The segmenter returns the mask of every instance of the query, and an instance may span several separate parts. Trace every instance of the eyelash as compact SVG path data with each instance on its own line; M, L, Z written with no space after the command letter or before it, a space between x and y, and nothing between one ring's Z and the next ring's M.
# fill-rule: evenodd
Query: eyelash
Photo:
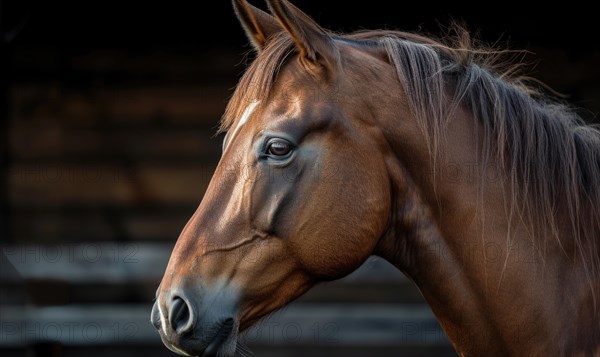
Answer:
M263 158L274 161L283 161L290 158L293 154L296 146L288 140L280 137L276 137L274 138L268 139L264 145L261 155ZM274 145L279 145L279 148L275 148ZM279 149L279 153L275 150Z

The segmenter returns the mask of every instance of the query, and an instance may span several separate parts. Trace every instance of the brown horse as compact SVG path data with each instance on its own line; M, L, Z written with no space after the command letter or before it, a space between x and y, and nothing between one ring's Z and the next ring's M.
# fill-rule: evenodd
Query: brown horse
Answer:
M200 206L180 234L157 294L151 318L166 346L183 355L230 356L236 353L238 334L268 314L290 302L321 281L337 279L351 273L372 254L386 258L417 284L460 356L514 355L519 356L600 355L600 131L584 124L570 109L547 98L539 87L494 62L502 52L475 48L464 31L452 42L396 31L367 31L345 35L330 34L286 0L269 0L270 15L241 0L234 0L234 8L258 55L239 83L221 123L226 134L222 157Z

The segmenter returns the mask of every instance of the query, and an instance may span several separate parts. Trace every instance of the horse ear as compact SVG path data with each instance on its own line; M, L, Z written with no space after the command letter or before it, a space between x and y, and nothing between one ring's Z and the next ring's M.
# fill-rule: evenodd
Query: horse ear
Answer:
M332 39L323 28L302 11L286 0L267 0L268 6L275 17L292 37L295 43L300 56L301 60L310 65L320 65L332 68L337 65L339 58L339 52Z
M276 33L283 31L283 29L277 20L271 15L257 8L250 4L245 0L232 0L233 4L234 10L239 20L254 48L259 52L265 47L268 39Z

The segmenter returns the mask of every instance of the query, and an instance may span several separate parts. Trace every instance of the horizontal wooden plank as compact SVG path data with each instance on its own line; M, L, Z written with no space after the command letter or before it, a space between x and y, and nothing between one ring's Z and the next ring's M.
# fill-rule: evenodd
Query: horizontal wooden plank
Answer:
M12 240L21 244L69 244L81 242L81 237L85 237L87 241L100 242L125 241L147 242L158 241L168 242L177 238L182 229L197 207L200 198L195 202L181 206L173 206L159 207L154 210L145 210L134 207L126 207L117 210L101 206L75 207L71 210L62 209L58 210L53 209L44 211L28 210L21 210L10 212L10 236Z
M113 284L121 284L134 281L159 281L165 268L173 246L174 244L140 244L136 243L126 244L94 243L79 244L4 246L2 250L9 263L16 269L18 276L5 276L3 280L26 279L61 281L72 283L87 283L91 282Z
M21 121L13 124L10 134L10 152L13 162L19 162L25 160L42 162L52 160L61 162L80 159L81 162L124 158L137 163L152 160L192 160L197 163L206 161L215 162L221 156L222 137L215 137L215 131L216 120L203 127L198 125L192 126L188 125L183 127L154 125L143 128L116 125L109 128L70 128L57 121L47 121L42 124L28 121Z
M155 283L161 279L175 241L169 243L125 243L121 244L99 243L48 245L31 245L5 246L1 249L8 261L16 271L18 276L8 276L3 279L30 279L60 281L85 284L98 283L117 284L148 281ZM407 279L397 269L379 257L371 257L357 270L341 280L342 283L355 284L369 283L373 284L384 283L404 283ZM336 284L332 282L322 285L326 286Z
M421 345L438 346L448 346L448 340L429 309L425 306L417 306L366 304L337 305L333 304L308 304L294 303L259 323L243 336L243 341L250 346L323 346L336 347L361 346L396 347ZM1 308L1 317L0 346L18 346L34 343L55 341L65 345L112 345L161 344L158 334L149 321L151 304L138 305L76 305L40 308Z
M151 164L138 166L118 165L77 165L56 163L58 164L38 165L34 164L24 165L15 164L9 169L7 180L10 187L9 196L9 205L20 206L51 206L55 207L84 202L88 204L133 204L142 202L151 203L173 203L190 204L199 202L214 172L215 165L182 165L165 163L158 165Z
M449 346L426 346L428 345L395 347L381 346L299 346L252 346L251 356L264 357L349 357L416 357L457 357L456 352ZM173 357L177 355L164 347L149 344L137 345L74 346L65 346L54 343L40 344L27 348L0 348L3 357L31 357L34 349L34 356L87 357Z
M252 351L254 356L267 357L321 357L325 356L330 357L413 357L417 356L422 357L457 357L456 353L450 345L404 345L399 347L393 346L376 346L370 345L368 346L292 346L288 347L284 346L252 346ZM134 357L130 355L123 355L123 357ZM86 353L87 357L96 357L90 355ZM150 355L145 355L142 357L150 357ZM112 357L121 357L112 355Z
M162 277L175 240L167 244L112 244L104 243L48 245L6 246L2 251L6 259L0 276L7 293L14 292L22 293L22 286L26 286L30 299L39 305L48 305L68 303L117 303L125 301L149 301L153 299L155 290ZM318 284L298 300L307 303L315 302L348 303L368 302L417 304L425 302L417 288L394 267L379 257L371 257L356 271L344 278L336 281Z
M57 120L63 123L71 123L78 126L87 125L109 124L116 121L152 121L160 123L177 122L196 122L201 119L208 119L215 124L222 114L231 93L230 86L209 86L151 87L89 88L85 90L70 90L59 85L15 85L8 90L12 109L11 121L24 120L35 118Z

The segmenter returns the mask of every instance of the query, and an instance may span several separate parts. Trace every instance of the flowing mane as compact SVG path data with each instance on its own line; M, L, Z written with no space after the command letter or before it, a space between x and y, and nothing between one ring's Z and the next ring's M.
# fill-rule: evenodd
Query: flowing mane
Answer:
M534 229L530 234L543 260L547 239L556 239L570 260L583 262L589 283L600 276L600 158L600 130L587 124L571 108L543 94L530 78L517 75L522 64L502 62L507 52L475 47L467 31L457 28L458 35L449 43L410 33L395 31L363 31L345 35L331 35L335 40L367 47L379 46L384 48L408 97L409 104L425 134L434 159L438 158L437 148L444 137L444 128L451 113L459 107L467 109L482 127L480 165L483 169L491 158L499 163L511 202L510 215L530 222ZM247 103L269 96L279 70L294 51L294 43L288 34L283 32L273 36L242 77L222 118L220 131L226 131L240 118Z

